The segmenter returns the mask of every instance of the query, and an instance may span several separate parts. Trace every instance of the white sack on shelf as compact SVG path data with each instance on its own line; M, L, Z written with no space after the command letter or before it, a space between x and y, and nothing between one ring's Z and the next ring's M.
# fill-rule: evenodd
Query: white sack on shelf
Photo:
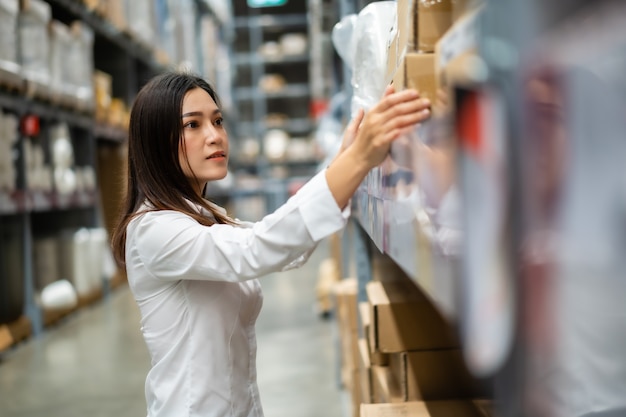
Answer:
M389 42L395 36L396 16L397 5L395 1L379 1L368 5L359 12L354 35L355 51L352 81L353 95L351 112L353 117L360 108L367 110L378 102L382 96L386 87L385 75L387 66L387 49Z
M20 63L22 67L23 74L27 79L39 83L44 86L48 86L50 81L49 38L48 27L51 17L51 9L49 4L40 0L29 0L27 8L21 10L18 18L19 42L19 51Z
M18 59L17 47L18 43L17 36L17 20L19 9L19 0L0 0L0 68L9 72L17 74L20 70L19 64L17 63Z
M42 290L41 297L41 304L44 309L68 309L76 307L78 300L77 294L71 283L67 280L59 280L48 285Z

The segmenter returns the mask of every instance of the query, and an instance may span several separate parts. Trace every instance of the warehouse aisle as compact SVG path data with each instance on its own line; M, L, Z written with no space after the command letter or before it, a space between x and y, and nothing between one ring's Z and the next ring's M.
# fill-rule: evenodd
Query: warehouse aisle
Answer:
M138 312L128 288L124 286L118 289L105 301L74 314L36 340L32 340L0 357L0 408L2 417L28 417L32 416L61 417L145 417L143 385L149 362L146 350L139 331ZM340 417L348 415L346 394L337 388L334 321L322 321L314 312L314 289L319 261L329 254L325 245L316 251L307 265L300 269L263 278L264 306L258 322L258 379L266 417Z

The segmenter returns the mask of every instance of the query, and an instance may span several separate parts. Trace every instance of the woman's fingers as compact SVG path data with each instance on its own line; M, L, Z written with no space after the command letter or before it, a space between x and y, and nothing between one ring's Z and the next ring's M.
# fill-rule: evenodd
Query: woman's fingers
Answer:
M419 94L416 90L409 89L403 91L386 95L381 99L377 105L373 107L371 111L381 112L385 112L389 109L394 107L400 103L407 101L415 100L419 98Z
M359 127L363 120L364 116L364 109L359 109L354 117L348 125L345 131L340 151L341 152L351 145L355 138L359 129Z

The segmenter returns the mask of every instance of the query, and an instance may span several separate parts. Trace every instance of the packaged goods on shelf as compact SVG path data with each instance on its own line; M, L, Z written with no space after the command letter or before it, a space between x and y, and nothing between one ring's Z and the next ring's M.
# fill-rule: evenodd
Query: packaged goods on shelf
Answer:
M435 45L452 24L452 0L418 0L417 12L416 49L422 52L434 52Z
M89 296L102 289L103 263L103 256L105 248L106 237L106 233L98 229L93 230L86 228L82 228L77 230L69 230L63 231L60 237L61 255L60 271L62 279L66 279L72 283L79 297Z
M280 74L264 74L259 80L259 88L263 91L267 93L274 93L279 92L285 88L287 84L285 77Z
M333 290L335 305L335 311L339 330L341 353L341 372L342 382L346 387L350 388L354 387L354 375L358 370L359 353L358 350L358 329L357 306L357 282L355 278L344 278L334 285Z
M77 107L82 110L92 111L94 106L94 94L92 76L94 68L93 55L94 34L93 30L80 21L76 21L71 24L70 31L72 38L66 61L65 73L67 74L66 82L74 92L72 96L77 102Z
M354 66L351 83L353 88L353 94L351 110L353 114L360 108L368 109L376 103L383 94L392 73L387 68L390 41L396 36L395 30L396 22L396 2L374 2L363 8L359 13L353 35L353 42L355 46L354 62L360 64ZM392 58L395 70L396 58Z
M18 63L18 51L17 27L19 8L19 0L0 0L0 76L3 78L11 77L15 84L16 76L20 71L20 67Z
M449 87L454 85L467 83L482 75L484 70L484 65L480 65L478 60L476 60L478 44L478 19L483 9L479 8L467 13L455 22L436 44L435 51L436 58L435 65L439 87Z
M94 94L95 102L95 117L97 122L106 122L107 116L111 105L112 95L112 76L104 72L98 70L94 70L93 75Z
M263 150L265 155L269 160L276 161L282 160L285 158L290 138L288 133L281 129L270 129L265 134L263 138Z
M4 190L10 192L14 191L16 187L17 172L14 162L14 156L13 148L18 139L18 134L17 125L18 127L17 117L11 114L4 114L0 111L0 190Z
M389 367L394 379L400 387L402 401L424 401L467 398L478 398L487 394L480 384L470 373L464 361L462 351L458 349L449 349L447 350L430 350L401 352L390 354L390 362Z
M33 241L33 269L35 281L35 287L39 292L48 285L60 279L59 253L60 255L59 237L54 236L45 236L35 237Z
M360 394L361 402L369 404L373 402L373 397L372 392L373 388L372 373L372 365L370 359L369 347L365 338L358 338L359 358L359 377L361 392Z
M68 74L67 73L68 65L67 61L68 57L68 53L71 48L72 41L72 37L68 26L56 20L52 20L50 24L50 81L49 86L55 96L59 102L67 102L72 95L72 86L67 83Z
M429 299L411 283L396 281L383 282L373 281L365 285L370 305L370 312L371 322L369 335L371 348L376 352L392 353L413 350L454 348L459 346L459 341L450 326L443 318Z
M362 334L366 343L366 346L368 350L368 362L372 365L379 365L386 366L389 362L389 354L377 351L371 347L369 335L371 331L371 316L370 303L366 301L358 303L358 308L361 328L360 334Z
M385 366L372 365L371 374L372 372L372 401L375 403L394 403L403 402L402 392L398 382L394 378L390 368Z
M130 23L127 30L135 37L147 45L151 46L156 43L156 33L154 17L155 13L154 4L153 0L134 0L130 1L126 1L127 15L127 19Z
M19 13L18 24L19 54L21 67L23 76L28 82L28 93L34 95L48 97L50 96L49 86L50 82L50 45L48 28L51 18L51 9L49 4L39 0L22 1L22 8Z
M70 194L76 191L76 177L74 169L74 151L71 140L68 125L61 123L52 128L50 138L55 190L60 194Z
M51 191L52 187L52 171L50 166L45 163L44 150L42 145L27 137L24 142L24 151L25 171L26 189L33 191L38 190L47 191Z
M125 0L107 0L105 3L105 16L110 23L117 29L121 31L125 31L128 27L128 23Z
M126 127L127 115L128 111L125 103L122 99L118 98L112 98L110 102L107 119L106 121L109 125L117 127Z
M307 35L300 33L288 33L280 36L279 42L280 48L282 55L290 56L291 55L302 55L307 53Z
M408 88L419 90L421 97L425 97L434 102L437 96L437 88L438 88L435 70L435 54L431 53L423 53L409 52L404 57L403 61L398 68L393 79L393 84L397 90Z
M318 277L315 290L316 292L317 305L319 313L322 314L330 313L333 309L332 302L332 290L334 286L341 278L340 268L333 258L325 258L320 264L318 271Z
M258 54L267 59L278 59L282 56L282 52L279 43L275 41L267 41L260 46L257 52Z

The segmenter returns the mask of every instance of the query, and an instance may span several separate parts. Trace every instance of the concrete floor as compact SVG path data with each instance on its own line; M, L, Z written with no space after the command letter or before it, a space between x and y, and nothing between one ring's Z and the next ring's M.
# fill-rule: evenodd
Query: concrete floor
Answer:
M0 416L5 417L138 417L146 415L143 385L149 365L149 358L139 331L139 313L127 287L123 285L101 302L71 315L36 339L32 339L0 356ZM335 321L320 319L315 310L315 286L319 261L329 254L323 244L303 268L263 278L264 306L258 322L258 380L266 417L341 417L350 415L348 396L338 387Z

